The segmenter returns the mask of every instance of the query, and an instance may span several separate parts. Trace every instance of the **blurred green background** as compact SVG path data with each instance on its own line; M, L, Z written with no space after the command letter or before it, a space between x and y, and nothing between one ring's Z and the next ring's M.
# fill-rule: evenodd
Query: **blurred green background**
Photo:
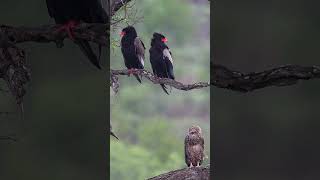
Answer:
M302 81L297 85L286 87L270 87L245 94L222 89L212 88L213 128L213 160L215 168L215 179L224 180L299 180L313 180L320 179L319 171L320 167L320 145L319 141L320 129L320 93L319 79L318 80ZM253 72L275 67L286 64L311 65L319 65L320 32L319 11L319 2L308 0L294 0L260 1L246 0L242 1L230 0L216 1L213 11L214 51L215 58L214 63L225 65L230 68L244 72Z
M27 93L24 100L25 114L25 122L24 133L21 124L19 110L11 94L0 93L0 111L8 111L14 113L9 115L0 115L0 135L17 134L19 141L15 143L6 141L0 141L0 180L6 180L39 179L54 180L75 179L79 180L98 179L106 179L107 159L107 147L106 138L110 138L105 132L108 122L108 102L109 96L107 86L109 80L102 71L98 71L95 67L91 65L76 45L69 40L65 40L65 46L59 50L54 43L25 43L17 45L25 50L27 57L27 61L31 68L32 81L27 86ZM34 27L55 23L48 15L45 0L34 0L22 1L0 0L0 24ZM105 53L102 60L103 65L110 60ZM6 88L5 84L0 80L0 88Z
M209 88L184 92L173 88L169 96L165 94L159 85L155 85L143 78L141 84L133 77L121 76L120 81L120 91L117 95L111 94L111 121L114 133L119 136L120 142L111 137L110 151L111 175L111 180L121 180L144 179L158 175L165 172L186 167L184 160L184 139L188 129L192 125L197 124L202 128L205 139L205 152L208 158L204 161L204 165L209 163L210 159L210 123ZM145 69L151 71L151 66L149 60L149 49L153 32L160 32L168 38L168 44L173 55L176 80L185 83L192 83L202 81L209 81L210 33L210 7L207 0L136 0L133 11L138 10L137 18L144 16L142 20L134 25L146 48ZM114 44L111 50L111 69L125 69L124 63L120 48L116 46L122 28L127 25L124 23L112 28L112 37Z

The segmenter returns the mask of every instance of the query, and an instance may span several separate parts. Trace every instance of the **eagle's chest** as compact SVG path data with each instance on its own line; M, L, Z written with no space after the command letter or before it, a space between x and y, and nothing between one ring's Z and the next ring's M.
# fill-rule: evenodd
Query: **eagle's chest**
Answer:
M121 47L121 48L123 55L125 59L134 59L136 58L136 54L134 45L132 44L126 44Z
M200 152L201 150L201 149L200 145L192 145L190 148L192 152Z

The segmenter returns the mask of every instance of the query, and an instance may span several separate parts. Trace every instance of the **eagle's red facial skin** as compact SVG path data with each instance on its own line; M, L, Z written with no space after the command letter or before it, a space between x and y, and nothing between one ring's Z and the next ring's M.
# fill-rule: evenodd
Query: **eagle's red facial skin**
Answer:
M122 37L126 34L123 30L121 33L120 33L121 38Z
M165 43L169 40L166 38L162 38L161 41Z

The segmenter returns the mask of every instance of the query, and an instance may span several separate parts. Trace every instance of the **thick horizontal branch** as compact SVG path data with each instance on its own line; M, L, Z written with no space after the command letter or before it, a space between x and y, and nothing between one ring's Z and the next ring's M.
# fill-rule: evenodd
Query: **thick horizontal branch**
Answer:
M164 84L173 87L177 89L186 91L196 89L198 89L211 86L210 85L210 83L206 82L200 82L192 84L184 84L180 82L171 79L165 78L159 78L157 77L152 73L146 70L143 70L137 69L135 70L131 70L132 73L130 74L134 74L144 77L150 81L155 84ZM124 75L129 75L129 74L128 70L111 70L110 72L111 82L113 87L113 84L117 84L118 78L115 76Z
M45 43L54 42L60 45L63 45L63 40L68 37L67 32L58 30L61 25L46 25L38 27L15 27L11 26L1 25L0 28L0 37L4 36L12 43L32 42ZM105 24L90 24L82 23L77 26L74 30L74 34L75 38L78 38L93 42L103 46L108 46L109 42L109 26Z
M212 73L211 76L211 84L219 88L224 88L236 91L244 92L248 92L259 89L271 86L287 86L295 84L300 80L304 80L315 79L320 78L320 67L316 66L304 67L305 66L291 65L282 66L275 68L271 69L260 72L246 73L242 73L238 71L231 70L221 65L212 65L211 68Z
M194 180L209 180L210 178L210 165L203 167L198 167L186 168L169 172L164 174L159 175L155 177L148 179L149 180L187 180L185 179Z

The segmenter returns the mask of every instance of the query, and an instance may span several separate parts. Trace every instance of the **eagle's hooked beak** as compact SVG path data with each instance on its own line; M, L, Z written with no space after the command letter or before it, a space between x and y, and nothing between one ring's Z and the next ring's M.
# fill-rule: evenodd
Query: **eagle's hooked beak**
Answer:
M125 32L123 30L121 33L120 31L120 35L122 38L125 34Z

